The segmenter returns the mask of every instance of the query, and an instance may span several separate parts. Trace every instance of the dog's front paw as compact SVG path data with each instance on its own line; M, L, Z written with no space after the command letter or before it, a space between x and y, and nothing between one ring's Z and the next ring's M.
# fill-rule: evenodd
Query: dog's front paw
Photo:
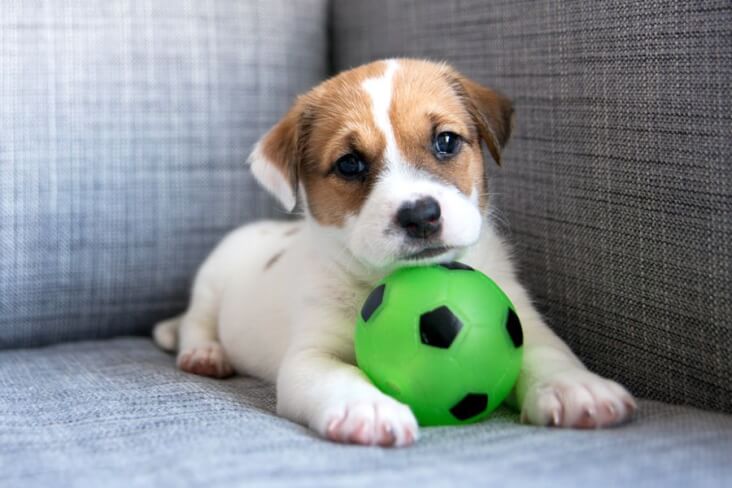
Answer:
M623 387L615 382L601 377L589 371L577 369L559 373L543 381L538 382L527 390L523 403L521 417L522 421L538 425L543 425L572 428L599 428L620 424L630 419L637 409L637 405L631 394Z
M418 424L409 407L385 395L377 393L358 398L336 400L324 409L317 422L316 429L321 435L333 441L365 445L377 445L387 447L400 447L407 446L415 442L418 436Z
M213 341L194 346L180 351L177 358L177 364L180 369L187 372L199 375L217 378L224 378L232 375L234 371L228 360L220 343Z

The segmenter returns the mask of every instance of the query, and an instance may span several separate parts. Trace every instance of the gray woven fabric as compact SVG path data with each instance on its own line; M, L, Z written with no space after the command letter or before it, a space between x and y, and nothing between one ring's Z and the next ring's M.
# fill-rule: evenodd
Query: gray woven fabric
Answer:
M469 76L506 92L516 103L517 125L501 169L490 168L492 196L517 252L523 278L554 328L592 368L628 384L637 395L732 412L732 117L732 4L727 0L699 1L485 1L336 0L333 23L333 58L338 70L382 57L415 56L449 61Z
M163 486L451 486L648 486L681 487L720 486L732 476L728 453L732 452L732 416L643 401L639 419L626 427L602 431L574 431L522 426L514 413L502 409L487 422L466 427L424 429L418 445L401 450L339 446L318 439L303 428L273 415L273 388L251 379L241 378L219 381L186 374L174 369L173 358L157 350L149 340L123 338L106 341L65 344L39 349L0 352L0 486L106 487Z
M146 332L155 320L182 309L193 272L224 232L246 220L274 213L271 199L258 190L243 163L254 141L285 112L296 94L318 82L327 73L327 2L323 0L243 0L69 1L14 1L0 1L0 348L43 344L64 340Z

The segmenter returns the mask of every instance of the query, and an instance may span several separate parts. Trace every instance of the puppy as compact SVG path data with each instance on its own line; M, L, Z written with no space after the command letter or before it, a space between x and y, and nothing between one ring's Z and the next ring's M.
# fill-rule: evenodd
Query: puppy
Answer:
M520 409L523 422L561 427L594 428L614 425L630 419L636 408L635 399L620 385L590 372L546 324L517 280L507 245L491 226L482 144L497 164L511 131L512 104L499 93L473 82L446 65L411 59L395 59L371 63L337 75L298 98L289 112L258 142L249 160L254 177L291 212L299 200L305 218L292 222L258 222L235 230L223 240L203 264L196 276L189 308L182 316L157 324L153 334L160 347L178 351L177 365L186 372L222 378L237 372L277 383L277 413L337 442L404 447L418 439L418 424L409 408L377 390L354 364L353 338L355 318L367 294L381 277L398 267L460 260L493 278L512 300L524 328L524 365L508 403Z

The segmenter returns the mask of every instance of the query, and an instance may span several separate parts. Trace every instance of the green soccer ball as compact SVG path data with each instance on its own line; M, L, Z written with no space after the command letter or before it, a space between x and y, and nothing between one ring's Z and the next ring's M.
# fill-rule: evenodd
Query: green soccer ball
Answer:
M355 336L355 349L357 364L377 387L387 394L410 406L418 421L422 426L472 423L484 419L505 399L516 382L521 366L523 347L523 335L520 321L510 300L492 280L480 272L460 263L447 263L440 265L399 269L382 280L367 298L357 320Z

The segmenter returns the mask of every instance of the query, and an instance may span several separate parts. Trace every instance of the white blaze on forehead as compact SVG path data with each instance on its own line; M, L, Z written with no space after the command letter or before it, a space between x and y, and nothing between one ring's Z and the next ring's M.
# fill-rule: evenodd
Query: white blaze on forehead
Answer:
M393 87L393 77L395 72L399 66L396 60L386 60L387 67L384 74L378 77L369 78L363 81L362 86L369 95L372 101L372 112L376 126L383 132L386 142L385 156L385 161L387 165L396 163L400 158L389 114L392 97Z

